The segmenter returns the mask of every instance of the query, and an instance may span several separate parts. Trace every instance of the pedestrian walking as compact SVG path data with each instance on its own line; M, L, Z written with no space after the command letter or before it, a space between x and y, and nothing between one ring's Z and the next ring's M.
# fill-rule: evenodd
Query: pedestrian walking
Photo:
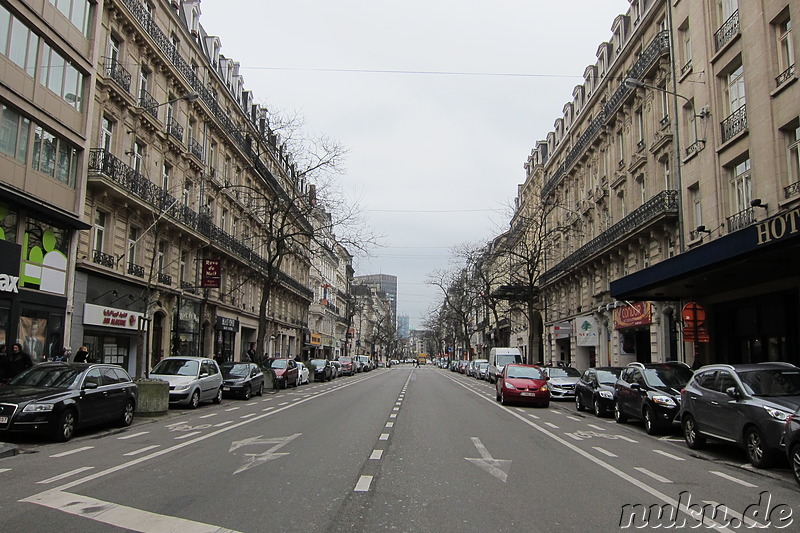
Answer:
M251 342L247 351L246 354L247 357L249 362L256 362L257 353L256 350L256 344L255 342Z
M73 362L80 363L85 363L89 362L89 354L88 350L86 346L81 346L74 356Z
M52 360L56 362L69 362L72 356L71 348L67 347L63 347L63 348L59 353L54 356Z
M6 378L8 381L25 370L33 366L33 361L30 355L24 351L21 343L16 343L12 346L11 353L7 355L6 370Z

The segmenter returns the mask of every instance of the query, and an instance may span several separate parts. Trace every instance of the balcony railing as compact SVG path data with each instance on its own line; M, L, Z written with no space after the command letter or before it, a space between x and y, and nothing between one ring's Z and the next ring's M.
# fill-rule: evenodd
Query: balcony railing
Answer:
M110 59L106 66L106 76L115 81L124 91L129 92L131 83L131 74L115 59Z
M128 263L127 270L128 274L141 278L145 278L145 271L144 267L133 263Z
M727 218L727 228L729 233L731 233L749 226L755 223L755 210L753 207L749 207Z
M739 14L738 9L726 20L717 32L716 31L714 36L715 48L715 52L719 51L735 37L740 32Z
M700 140L695 141L686 148L685 153L686 157L692 156L702 150L705 146L705 142Z
M724 143L736 136L738 134L747 129L747 124L746 105L743 105L721 122L722 142Z
M188 146L190 153L196 157L201 160L203 159L203 150L202 145L195 139L193 138L189 140L189 144Z
M158 119L158 107L159 105L155 98L151 95L144 89L140 89L139 106L143 108L144 111L148 113L154 118Z
M167 123L166 128L166 132L170 135L177 139L179 142L183 142L183 138L184 128L177 121L174 117L170 117Z
M571 254L541 276L541 281L545 283L562 273L580 264L609 247L629 237L638 230L642 229L655 220L664 216L678 214L678 190L665 190L655 196L597 237Z
M800 182L796 182L784 188L784 194L786 199L791 198L795 196L800 195Z
M100 265L110 268L114 268L116 264L115 258L111 255L98 250L93 251L93 262Z
M793 64L790 66L780 74L776 78L776 84L778 88L794 76L795 72L795 64Z
M159 272L157 275L158 283L165 285L171 286L172 284L172 276Z
M692 61L690 58L681 68L681 76L685 75L688 72L692 69Z

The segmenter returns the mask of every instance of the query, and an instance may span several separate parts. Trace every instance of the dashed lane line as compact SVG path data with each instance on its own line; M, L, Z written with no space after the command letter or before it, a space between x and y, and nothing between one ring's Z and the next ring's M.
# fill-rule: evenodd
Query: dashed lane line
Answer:
M375 450L373 450L371 455L369 459L372 460L379 460L381 459L383 454L383 450L379 449Z
M125 440L132 439L139 436L145 435L149 433L148 431L143 431L141 432L135 433L118 437L118 440Z
M359 479L354 489L355 492L368 492L373 478L373 476L367 475L362 475Z
M193 432L185 433L185 434L175 437L175 440L181 440L186 439L195 435L197 435L201 433L201 431L195 431Z
M387 428L393 428L394 424L394 422L387 422L385 426Z
M654 452L677 461L684 461L685 459L669 453L662 450L656 449L655 448Z
M748 488L755 488L758 486L739 479L724 473L717 471L710 471L710 473L728 480Z
M75 469L71 471L37 482L39 484L47 484L67 478L78 474L86 471L94 469L94 467L87 467L89 466Z
M380 435L379 440L384 441L388 440L390 435L389 433L384 433Z
M607 456L608 457L616 458L619 457L615 454L601 447L594 446L593 449Z
M93 449L95 446L87 446L78 448L71 450L52 455L48 456L51 458L58 458L67 456Z
M160 447L160 445L152 445L140 449L123 454L125 456L134 456Z
M218 413L211 413L209 414L203 415L198 417L199 419L203 419L208 418L215 416L218 416Z
M634 469L648 476L657 481L664 483L672 483L672 481L668 479L642 467L634 467Z

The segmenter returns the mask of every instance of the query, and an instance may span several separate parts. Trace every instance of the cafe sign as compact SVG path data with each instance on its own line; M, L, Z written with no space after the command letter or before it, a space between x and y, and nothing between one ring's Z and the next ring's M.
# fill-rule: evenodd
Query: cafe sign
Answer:
M145 317L142 313L135 312L127 310L85 303L84 306L84 313L83 324L90 326L99 326L130 330L138 330L138 322L140 317Z
M652 307L649 301L638 301L634 302L623 302L623 305L614 309L614 329L622 329L648 325L652 324Z

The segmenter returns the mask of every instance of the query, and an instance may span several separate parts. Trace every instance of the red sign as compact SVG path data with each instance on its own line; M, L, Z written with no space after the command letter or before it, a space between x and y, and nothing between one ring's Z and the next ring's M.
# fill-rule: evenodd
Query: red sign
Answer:
M703 324L705 320L705 311L703 307L695 302L690 302L682 307L682 317L687 326L691 326Z
M620 329L648 325L652 323L652 311L650 302L644 301L638 301L636 302L623 302L623 305L614 309L614 329Z
M683 338L684 342L701 343L699 342L705 343L710 342L709 335L705 327L701 326L685 326L683 329Z
M200 288L220 288L221 284L221 275L220 260L205 259L203 262Z

